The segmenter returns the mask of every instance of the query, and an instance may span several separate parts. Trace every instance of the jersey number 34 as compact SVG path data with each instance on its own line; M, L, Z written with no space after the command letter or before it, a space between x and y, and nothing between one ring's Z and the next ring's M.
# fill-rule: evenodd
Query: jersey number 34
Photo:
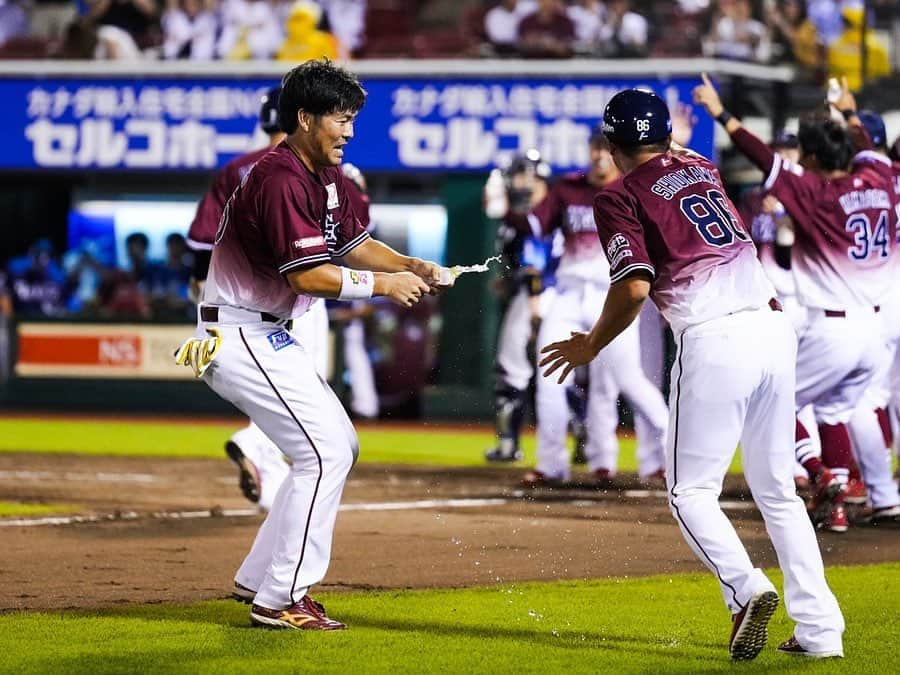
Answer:
M853 246L848 249L848 256L855 261L863 261L872 256L886 258L890 252L890 239L888 229L888 211L882 210L873 229L869 216L862 213L853 214L846 222L845 230L854 234Z
M742 230L740 222L730 209L728 201L719 190L711 189L705 194L692 194L681 198L680 205L681 211L695 227L707 244L719 248L731 245L736 240L744 242L749 241L749 236Z

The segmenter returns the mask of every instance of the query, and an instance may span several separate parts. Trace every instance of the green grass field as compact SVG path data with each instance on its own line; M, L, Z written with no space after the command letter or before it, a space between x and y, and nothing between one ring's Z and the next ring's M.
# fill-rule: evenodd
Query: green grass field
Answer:
M350 630L340 633L305 633L249 628L246 606L223 600L187 606L139 606L91 612L13 613L0 616L0 671L20 673L123 673L127 672L222 673L332 672L337 673L517 673L804 672L827 673L894 673L899 564L877 566L829 569L829 581L841 601L847 622L844 660L812 661L778 654L773 648L791 633L791 624L781 607L771 623L769 646L753 663L731 664L725 649L731 625L714 580L710 575L657 576L649 578L531 584L505 584L479 589L338 594L321 596L331 615L348 623Z
M119 422L106 420L24 419L0 417L0 452L24 452L61 453L118 456L193 458L224 458L223 443L240 426L240 422L204 423L144 421ZM360 461L371 463L399 463L448 466L486 466L482 453L495 442L493 434L482 427L471 431L436 428L423 423L418 429L366 425L358 430L361 448ZM621 438L619 470L625 472L637 471L634 438ZM533 466L535 459L535 440L533 434L524 434L522 445L525 455L522 466ZM741 469L737 456L732 465L732 472Z

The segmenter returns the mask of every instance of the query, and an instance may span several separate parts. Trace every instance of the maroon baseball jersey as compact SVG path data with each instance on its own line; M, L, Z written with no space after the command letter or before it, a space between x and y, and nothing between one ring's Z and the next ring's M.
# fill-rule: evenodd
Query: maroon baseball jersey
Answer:
M597 234L593 205L595 196L600 188L590 183L585 173L573 173L564 176L552 185L547 194L526 216L510 213L505 219L508 224L516 229L528 231L540 238L549 235L558 229L564 234L565 246L556 275L560 283L570 279L608 283L609 271Z
M651 297L675 331L735 312L765 307L775 293L757 258L756 251L737 213L737 209L726 196L719 173L711 162L695 153L674 154L670 152L654 157L597 194L594 205L599 234L609 261L613 283L636 274L646 274L652 277Z
M241 155L230 161L215 175L212 185L199 204L195 217L188 231L187 240L188 246L194 250L212 250L216 234L226 202L241 182L244 176L256 162L270 151L270 146Z
M255 164L247 174L226 205L216 240L203 300L205 304L226 305L269 313L284 318L294 318L302 314L316 298L295 294L284 275L293 271L317 265L345 255L370 237L355 211L348 193L354 189L339 167L330 167L314 173L307 169L284 141Z
M731 136L735 144L768 175L763 186L782 203L794 222L795 242L792 251L792 266L799 300L804 306L830 310L877 306L889 290L892 280L892 268L889 262L896 229L891 163L887 158L870 150L858 153L849 175L832 178L807 170L779 155L742 127Z
M551 50L544 52L539 45L542 40L550 40L562 43L570 47L576 36L574 25L565 13L557 11L547 21L537 12L525 16L520 22L518 28L518 36L520 43L524 41L535 43L529 46L528 53L532 56L560 56Z

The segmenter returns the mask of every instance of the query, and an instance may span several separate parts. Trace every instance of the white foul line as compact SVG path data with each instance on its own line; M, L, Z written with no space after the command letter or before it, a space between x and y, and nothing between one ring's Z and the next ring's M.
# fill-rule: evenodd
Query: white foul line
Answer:
M84 482L94 481L107 482L123 482L150 483L158 481L158 477L151 474L133 473L111 473L105 472L91 473L38 471L16 470L12 471L2 470L0 474L0 480L8 480L41 481L39 482L62 480Z

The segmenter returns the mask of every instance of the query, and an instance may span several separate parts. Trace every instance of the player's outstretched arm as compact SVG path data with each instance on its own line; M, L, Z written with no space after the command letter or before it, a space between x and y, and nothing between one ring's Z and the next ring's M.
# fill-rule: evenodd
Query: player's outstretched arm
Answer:
M438 287L441 277L441 265L413 257L402 255L387 245L374 239L370 238L354 248L343 257L343 262L350 268L392 273L401 272L411 272L425 282L433 290Z
M542 376L547 377L562 367L558 382L562 383L574 368L589 362L632 323L640 312L643 304L650 292L651 282L642 275L634 275L614 283L610 288L600 317L590 332L573 332L569 339L549 344L542 349L543 358L539 363L539 367L547 366Z
M772 168L775 161L775 153L756 136L744 128L740 121L734 117L727 111L722 103L718 93L706 73L702 73L703 84L696 86L693 91L694 102L704 107L709 114L725 128L737 148L755 164L768 175Z
M287 279L295 293L322 298L348 300L364 299L375 296L388 297L396 303L408 307L417 303L423 295L429 293L431 289L420 277L408 271L402 271L391 273L366 270L357 271L327 263L287 273Z

